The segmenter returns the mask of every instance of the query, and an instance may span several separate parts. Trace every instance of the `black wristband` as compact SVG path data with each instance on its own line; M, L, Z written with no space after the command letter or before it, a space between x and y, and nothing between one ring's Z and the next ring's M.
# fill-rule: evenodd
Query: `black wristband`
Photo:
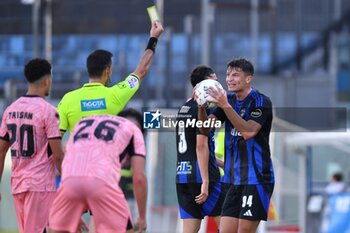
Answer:
M147 44L146 50L149 49L153 51L154 52L155 52L156 44L157 46L158 39L154 37L150 37L149 41L148 42L148 46Z

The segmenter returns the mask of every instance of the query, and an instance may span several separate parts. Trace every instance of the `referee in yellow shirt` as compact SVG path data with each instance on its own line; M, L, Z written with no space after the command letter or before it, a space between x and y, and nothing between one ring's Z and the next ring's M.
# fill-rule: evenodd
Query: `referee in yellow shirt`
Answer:
M62 134L64 134L68 128L70 132L79 120L87 116L98 114L111 114L116 115L122 110L138 89L141 81L148 71L150 67L153 57L158 39L164 30L160 22L158 21L153 21L150 33L150 38L146 49L135 70L125 78L126 79L111 87L107 87L112 74L112 53L105 50L96 50L89 55L87 59L87 69L89 76L89 82L78 89L71 91L64 95L57 108L60 116L60 129Z
M89 76L89 82L82 87L73 91L66 93L58 105L57 109L60 117L60 128L62 135L68 130L71 132L78 121L83 118L91 115L102 114L108 114L117 115L125 106L137 91L142 80L148 71L150 67L159 37L164 31L163 27L159 21L153 21L150 33L150 38L146 49L135 70L122 81L111 87L107 87L112 75L112 54L108 51L99 49L92 52L87 59L87 69ZM94 232L93 221L90 221L90 232ZM57 178L57 185L60 181L60 178ZM132 225L128 231L132 232Z

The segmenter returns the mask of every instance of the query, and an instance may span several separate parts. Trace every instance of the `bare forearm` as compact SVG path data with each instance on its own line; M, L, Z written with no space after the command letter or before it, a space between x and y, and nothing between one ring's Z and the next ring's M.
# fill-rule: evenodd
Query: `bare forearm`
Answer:
M207 120L208 117L206 111L204 107L202 107L198 106L198 120L204 121Z
M196 146L197 159L200 171L201 177L203 182L208 182L209 180L208 168L209 166L209 155L208 138L207 136L198 134L196 138L197 145Z
M50 139L49 142L49 144L51 148L53 155L53 159L57 169L61 174L61 167L64 156L64 153L62 148L61 141L60 139Z
M198 106L198 120L203 122L207 120L208 118L208 116L204 107L202 107ZM203 128L199 128L199 131L204 134L209 134L210 130L210 128L206 128L202 127Z
M62 159L61 159L57 157L54 159L54 160L56 167L60 174L62 174Z
M246 121L238 115L236 111L230 106L229 106L222 108L224 111L226 116L234 127L239 131L242 132L246 130L246 126L245 125Z
M147 73L150 68L153 58L154 52L150 49L146 49L144 53L140 60L137 67L133 73L135 74L142 80L143 78Z
M140 217L145 219L146 215L147 197L147 179L144 175L136 177L134 176L133 175L134 193L137 204Z
M220 168L224 169L224 161L221 159L217 157L216 156L216 161L218 165Z
M142 57L137 67L133 73L137 75L140 79L140 81L141 81L148 71L152 62L153 57L158 40L158 39L163 32L164 31L163 27L159 21L153 21L150 33L150 38L148 42L147 48Z
M197 153L198 161L201 177L203 182L209 182L208 165L209 156L209 152L208 148L203 148L201 149L197 148Z
M10 144L6 141L0 140L0 183L1 181L2 175L3 173L5 160L6 154L10 146Z
M255 136L256 134L257 129L256 124L252 125L251 122L252 121L247 121L240 117L236 111L230 106L228 106L223 108L224 112L225 112L226 116L235 129L240 133L245 140L247 140Z

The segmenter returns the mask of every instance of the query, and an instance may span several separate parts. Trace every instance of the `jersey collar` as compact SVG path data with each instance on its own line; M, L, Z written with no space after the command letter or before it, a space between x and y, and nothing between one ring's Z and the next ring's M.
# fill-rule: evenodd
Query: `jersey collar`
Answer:
M36 95L30 95L26 94L21 96L23 97L36 98L34 97L44 98L42 96Z
M82 86L85 87L92 87L101 86L105 86L101 83L94 82L96 83L87 83Z

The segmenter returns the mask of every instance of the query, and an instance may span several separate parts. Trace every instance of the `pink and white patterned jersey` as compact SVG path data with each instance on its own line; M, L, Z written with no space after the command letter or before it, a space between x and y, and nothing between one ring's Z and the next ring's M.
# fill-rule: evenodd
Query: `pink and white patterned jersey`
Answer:
M75 177L79 176L99 178L113 187L119 188L119 182L121 175L121 159L120 155L124 153L128 148L129 144L133 141L132 145L138 148L134 148L140 156L145 156L145 147L142 133L135 124L125 118L109 115L95 115L83 119L76 124L67 144L65 157L62 166L62 181L70 177Z
M55 191L55 168L48 142L48 139L57 139L62 137L59 128L59 120L57 112L55 108L41 97L37 96L22 96L10 105L4 112L0 129L0 139L9 141L12 160L11 184L12 194L16 194L28 191L46 192Z
M142 133L140 134L135 134L134 136L125 150L120 154L120 158L121 166L123 167L129 163L130 163L130 161L131 157L136 156L140 156L145 157L146 152L145 149L144 138Z

